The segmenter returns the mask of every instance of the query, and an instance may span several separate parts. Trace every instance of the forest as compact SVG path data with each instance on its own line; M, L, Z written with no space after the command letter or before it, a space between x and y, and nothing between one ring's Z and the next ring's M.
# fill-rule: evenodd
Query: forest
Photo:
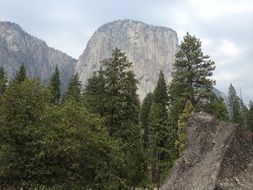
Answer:
M100 190L143 189L159 188L168 175L176 160L182 155L187 144L187 122L192 112L204 111L211 114L223 121L237 123L253 132L253 101L246 106L231 83L228 88L227 100L216 96L213 91L215 81L212 77L215 65L208 55L204 55L201 48L201 41L194 36L187 33L179 47L172 74L172 81L167 85L162 70L154 91L147 94L144 100L140 102L137 92L137 81L126 54L117 48L113 50L110 57L101 61L101 67L99 71L95 72L83 87L77 73L72 76L67 87L64 91L61 90L60 71L56 68L48 84L43 84L39 79L28 77L24 63L19 69L14 78L8 79L3 67L0 68L0 189L31 190L45 190L93 189Z

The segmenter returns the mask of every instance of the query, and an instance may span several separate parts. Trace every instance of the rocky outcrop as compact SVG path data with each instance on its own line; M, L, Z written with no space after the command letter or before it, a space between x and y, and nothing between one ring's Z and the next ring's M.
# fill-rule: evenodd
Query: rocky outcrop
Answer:
M62 52L49 47L47 45L44 41L38 39L28 34L18 25L14 23L8 22L0 22L0 66L3 66L9 77L13 77L19 67L23 64L26 66L29 76L35 77L39 77L42 81L47 82L49 78L54 70L57 64L61 73L61 80L64 87L68 81L71 75L73 74L76 60L70 57L66 54Z
M75 69L80 75L80 80L85 84L87 80L93 72L99 69L101 60L110 57L112 50L117 47L123 50L126 54L128 58L133 64L133 69L139 82L138 87L138 93L141 100L148 92L153 91L158 79L159 71L163 70L167 82L170 81L171 77L172 66L174 62L178 46L178 41L176 32L166 27L151 26L141 22L130 20L118 20L101 26L93 35L90 39L83 53L79 58Z
M172 169L170 175L162 187L162 190L253 190L253 133L238 125L219 122L213 117L205 113L198 113L193 115L189 120L189 126L187 130L188 140L188 144L182 157L176 161L175 165Z

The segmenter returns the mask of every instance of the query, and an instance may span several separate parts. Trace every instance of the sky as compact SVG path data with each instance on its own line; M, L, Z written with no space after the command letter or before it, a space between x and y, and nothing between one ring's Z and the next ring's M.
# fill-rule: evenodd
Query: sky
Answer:
M98 27L110 21L121 19L132 19L159 26L165 26L171 28L177 32L180 43L187 31L201 40L202 44L203 53L209 55L214 62L215 60L216 68L213 77L216 81L216 88L226 93L231 82L234 85L239 96L241 87L243 101L247 104L249 100L253 100L253 57L253 17L253 0L70 0L0 0L0 21L11 21L19 24L26 32L47 42L48 45L64 52L77 59L81 54L85 48L88 40Z

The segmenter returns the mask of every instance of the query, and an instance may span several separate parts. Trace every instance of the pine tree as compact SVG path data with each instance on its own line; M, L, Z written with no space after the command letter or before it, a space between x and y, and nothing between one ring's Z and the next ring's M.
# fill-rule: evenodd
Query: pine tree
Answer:
M105 110L105 81L102 72L101 68L99 71L93 73L93 77L89 78L82 97L82 101L89 112L98 114L103 117L104 117L106 113Z
M141 106L140 113L140 123L142 138L142 145L144 153L146 153L149 143L149 138L148 140L149 134L149 119L148 119L150 114L152 103L152 93L148 93L144 99Z
M235 123L243 124L243 120L241 112L241 103L240 99L237 95L236 91L232 84L230 83L229 89L228 92L228 109L230 121L234 122Z
M157 187L159 189L161 181L167 176L169 170L172 166L175 157L174 134L173 136L174 131L172 131L168 124L168 112L167 108L168 102L168 97L166 84L163 73L161 70L159 77L159 81L158 79L157 85L153 93L152 100L152 104L149 116L149 138L148 136L149 142L149 161L151 168L151 175L152 181Z
M228 121L229 119L228 111L227 110L226 106L224 102L224 99L222 97L218 97L214 94L213 94L210 99L210 100L209 104L207 104L204 110L206 112L213 115L220 120L224 121Z
M179 156L181 156L185 148L187 141L187 130L186 132L188 125L188 120L190 116L193 111L193 107L192 103L188 100L186 103L185 107L183 111L179 116L178 125L178 129L177 133L178 139L176 142L176 147L178 148L179 152Z
M128 122L138 124L138 118L139 102L138 97L136 93L137 87L137 81L133 72L128 69L131 68L132 63L128 61L126 55L116 48L112 53L112 57L102 61L103 70L103 74L105 82L105 106L107 114L105 116L107 119L107 125L109 128L109 133L113 136L122 138L127 141L129 137L128 130L130 130L126 128L127 131L124 131L125 125L128 125Z
M65 100L71 98L77 101L80 101L81 97L81 82L79 80L79 76L77 72L76 74L72 75L72 76L69 83L67 87L66 94L65 92L64 98Z
M55 104L59 104L61 96L60 85L60 75L59 70L57 65L55 68L55 70L50 79L49 88L51 92L52 96L51 102Z
M204 110L205 106L210 102L210 98L212 95L212 89L215 82L208 77L211 77L215 68L213 61L209 59L209 56L203 54L201 47L201 41L194 36L192 36L187 33L182 42L176 55L176 59L174 67L174 70L172 74L173 78L169 89L171 102L170 114L172 121L173 125L177 125L178 117L183 110L187 100L190 100L196 110Z
M253 132L253 103L251 100L249 104L249 109L247 113L247 126L249 130Z
M20 83L26 80L27 78L27 74L26 69L24 65L25 64L22 64L19 69L16 73L16 77L15 75L14 80L15 81Z
M204 110L211 101L213 85L215 84L215 81L210 78L212 75L215 68L214 63L209 57L208 55L204 55L201 48L201 41L194 36L192 36L188 33L187 33L179 47L179 51L176 55L176 58L172 74L173 78L169 88L170 104L169 119L170 117L169 125L174 131L178 131L178 122L179 116L183 111L188 100L192 103L194 110L198 111L200 110Z
M84 93L84 101L88 108L90 110L101 115L105 120L105 125L107 126L110 136L115 139L121 141L124 148L125 160L126 167L125 170L127 181L127 185L130 187L136 187L141 184L144 175L143 156L141 152L140 141L140 129L138 123L139 107L139 100L136 92L137 88L137 81L133 72L130 70L132 63L128 61L126 55L117 48L113 50L110 58L101 61L102 65L101 70L93 75L93 76L89 81Z
M0 70L0 96L4 93L7 87L7 77L5 71L4 73L4 69L1 65Z

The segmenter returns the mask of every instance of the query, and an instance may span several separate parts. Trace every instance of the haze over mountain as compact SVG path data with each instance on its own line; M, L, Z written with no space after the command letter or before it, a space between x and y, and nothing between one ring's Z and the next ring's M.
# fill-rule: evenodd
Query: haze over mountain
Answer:
M128 58L133 64L133 70L136 74L136 78L139 82L138 87L138 93L141 100L149 92L153 91L157 81L160 70L164 72L166 81L169 82L171 77L172 66L175 60L175 54L177 51L178 45L178 41L176 32L170 28L150 25L141 22L130 20L119 20L102 25L97 29L88 42L83 54L79 58L74 72L80 73L80 80L85 84L87 80L92 74L93 72L98 70L101 66L100 62L101 60L109 57L113 49L117 47L118 48L125 52Z
M40 78L43 82L47 82L55 68L57 64L61 74L62 87L65 87L71 75L73 74L76 60L72 58L66 54L60 51L53 48L47 46L46 42L39 39L28 34L17 24L9 22L0 22L0 66L3 66L6 72L11 79L14 76L19 67L23 64L25 65L27 69L28 75L32 77L36 77Z
M139 82L138 87L138 91L141 101L148 92L152 92L156 84L160 70L164 72L166 81L169 82L171 79L172 66L175 60L175 55L178 45L177 33L172 29L165 27L148 25L142 22L131 20L118 20L103 25L97 29L90 39L83 53L77 61L66 54L53 48L47 46L46 42L34 37L27 33L17 24L9 22L0 22L0 66L3 66L9 77L13 77L21 64L25 64L29 76L40 78L45 84L49 79L57 64L58 65L63 89L65 88L72 74L76 72L80 73L80 80L84 85L93 72L98 70L101 65L100 60L110 57L112 50L117 47L121 49L125 52L128 58L133 64L133 70L136 74L136 78ZM220 91L215 90L216 95L225 97Z

